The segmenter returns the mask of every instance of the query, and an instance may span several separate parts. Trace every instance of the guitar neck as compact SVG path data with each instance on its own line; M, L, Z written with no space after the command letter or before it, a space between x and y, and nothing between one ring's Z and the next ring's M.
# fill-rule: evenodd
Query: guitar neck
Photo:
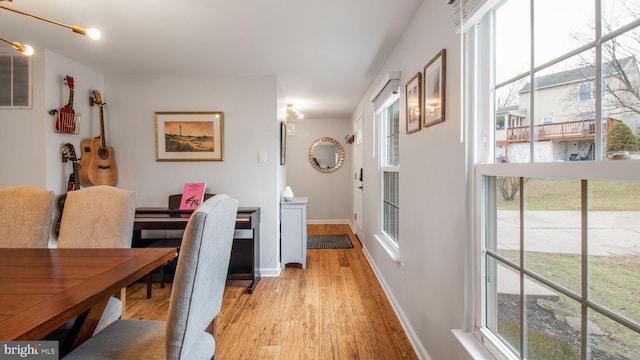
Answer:
M103 105L101 104L99 105L100 109L100 130L101 146L102 148L106 148L106 143L104 125L104 114Z
M74 108L73 107L74 89L70 89L70 92L69 99L68 103L66 107L70 109Z
M79 162L78 161L74 161L72 162L73 166L73 172L74 186L74 190L79 190L80 188L79 164Z

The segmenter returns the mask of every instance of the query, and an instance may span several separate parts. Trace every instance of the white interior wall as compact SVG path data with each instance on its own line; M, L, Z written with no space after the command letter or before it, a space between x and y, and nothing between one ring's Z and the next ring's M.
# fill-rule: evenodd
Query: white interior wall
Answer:
M467 238L465 160L465 145L460 140L460 39L452 25L452 8L444 1L425 1L414 17L407 30L353 114L352 121L364 112L364 234L359 235L367 255L392 302L414 345L422 358L445 359L466 359L468 355L451 334L451 329L464 328L465 267L464 260ZM377 204L380 202L377 158L374 157L373 107L370 101L374 90L386 73L392 71L401 71L401 96L400 179L400 262L394 262L374 238L379 215ZM442 48L446 49L446 121L410 134L406 134L404 84L417 72L423 72L423 68Z
M19 184L26 184L49 189L58 194L65 191L68 176L72 171L72 164L62 163L61 150L64 143L71 143L80 157L79 146L82 139L98 135L99 131L95 122L96 111L89 106L89 94L94 89L102 89L104 82L103 74L84 65L43 48L33 58L32 68L33 84L33 105L31 109L17 110L0 110L0 117L3 129L0 144L0 162L3 168L0 186L7 186ZM81 113L79 134L54 133L54 118L48 112L53 109L58 110L69 102L69 89L64 83L63 78L67 75L74 77L74 98L73 107L76 113Z
M101 88L106 103L107 135L120 171L118 186L137 191L139 206L164 206L168 194L179 193L185 181L206 180L209 192L226 192L239 199L242 206L258 206L262 207L261 258L263 274L278 272L278 200L285 175L293 183L293 150L288 151L287 171L278 165L279 137L277 105L281 98L275 78L135 76L102 78L102 74L53 53L45 74L44 56L34 56L34 84L34 99L33 110L0 110L3 127L0 156L3 167L0 185L29 184L62 191L70 166L60 164L60 145L70 140L78 148L81 139L96 135L96 110L84 104L91 88ZM363 113L365 182L364 193L364 231L360 236L368 256L420 355L424 358L443 359L463 359L468 357L451 335L450 329L464 327L464 257L467 234L464 144L459 141L460 123L459 75L460 69L459 39L451 25L452 10L445 1L429 2L425 1L398 45L355 110L353 120ZM442 48L447 48L447 88L446 121L410 135L401 132L401 261L405 268L392 261L373 238L378 215L375 206L379 200L376 160L373 156L373 115L369 96L385 72L401 70L403 83L419 70ZM225 115L225 160L221 162L155 162L154 111L199 111L223 111ZM80 136L53 134L47 111L65 103L58 77L72 71L81 90L77 90L76 103L83 115ZM335 174L347 174L344 183L350 184L353 170L348 163ZM352 129L350 125L332 136L344 145L343 137ZM268 154L264 165L257 162L259 151ZM296 195L304 196L305 190L293 185ZM305 143L304 160L311 141ZM310 204L310 214L317 205ZM350 192L344 199L352 199Z
M45 95L45 111L40 115L44 117L46 140L42 145L45 154L46 178L47 187L58 194L66 192L68 178L73 168L70 162L65 163L61 162L61 150L64 144L69 143L73 145L78 158L82 157L80 144L83 139L94 137L100 135L99 120L99 108L95 106L91 107L89 103L89 97L93 95L92 91L97 90L103 93L104 85L104 75L100 72L49 50L44 50L46 55L44 80L39 87L44 83ZM74 84L73 107L76 114L80 113L79 134L54 133L54 120L47 112L52 109L59 109L68 103L69 97L69 89L64 82L65 75L73 76ZM107 139L110 139L108 123L106 124Z
M351 126L348 119L299 119L289 121L289 124L295 126L295 135L287 135L287 180L293 191L295 196L308 197L308 209L307 218L309 223L350 223L353 206L351 190L351 154L349 146L343 138L350 132ZM310 163L308 156L310 148L315 141L323 137L329 137L338 141L342 146L345 152L345 160L342 166L336 171L332 173L322 173L314 169Z
M279 198L278 183L280 167L278 157L279 122L277 112L277 82L275 77L202 77L142 76L112 76L107 79L103 97L105 102L105 119L110 125L111 141L119 171L118 186L136 191L137 206L166 206L168 195L181 193L185 182L206 182L208 193L225 193L237 199L242 207L261 207L260 267L262 275L277 275L279 271L279 236L278 228ZM156 161L154 113L169 111L222 111L224 115L223 161L190 161L186 162ZM266 163L259 162L259 153L265 153Z
M0 123L2 127L2 134L0 144L0 164L2 164L2 170L0 178L0 187L4 187L19 184L29 185L43 188L47 188L46 176L45 149L43 145L46 139L45 112L45 92L43 86L34 86L32 97L32 108L21 110L0 110ZM36 53L32 58L32 75L34 84L41 84L44 80L44 63L45 57L44 53Z
M100 90L104 102L106 144L114 148L114 159L120 171L116 186L136 191L137 206L166 206L168 195L182 192L184 182L206 181L208 193L226 193L238 199L241 206L261 208L261 242L260 261L262 276L279 275L279 197L285 171L279 164L279 122L277 108L280 95L275 77L208 77L132 76L110 77L106 85L103 74L58 54L44 50L34 60L34 104L31 110L2 110L0 114L4 129L0 147L3 170L0 185L28 184L52 190L59 194L66 192L66 182L73 167L61 162L61 147L68 142L73 144L80 158L80 141L99 135L99 108L89 106L89 95L93 89ZM224 111L224 161L160 162L155 161L155 136L154 113L163 111ZM64 75L73 75L75 85L74 110L81 113L80 134L61 134L53 132L53 119L47 112L67 104L69 93L62 80ZM266 158L266 162L258 162L261 152ZM20 152L12 156L8 156L12 150Z

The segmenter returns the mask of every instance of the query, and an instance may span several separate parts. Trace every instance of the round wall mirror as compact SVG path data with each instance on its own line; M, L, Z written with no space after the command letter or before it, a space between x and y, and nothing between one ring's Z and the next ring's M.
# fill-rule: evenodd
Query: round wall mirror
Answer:
M345 154L343 148L339 142L332 138L324 137L315 141L310 148L309 153L309 160L314 169L323 173L331 173L339 169L343 163Z

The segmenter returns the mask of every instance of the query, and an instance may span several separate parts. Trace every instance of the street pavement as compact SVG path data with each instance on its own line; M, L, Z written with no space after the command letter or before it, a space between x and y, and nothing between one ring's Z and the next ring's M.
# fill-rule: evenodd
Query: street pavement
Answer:
M581 248L581 224L580 211L525 211L524 228L525 250L535 252L563 254L580 254ZM626 211L590 211L587 220L588 255L597 256L619 256L636 257L640 256L640 212ZM498 214L497 230L498 238L498 250L520 250L520 220L518 211L501 211ZM518 274L501 266L497 268L498 286L498 294L520 294ZM552 298L556 297L556 293L531 281L526 281L525 286L527 294Z
M571 254L579 254L581 249L581 226L580 211L525 211L524 228L525 250L539 252ZM588 254L602 256L640 256L640 212L626 211L590 211L588 217ZM519 211L498 211L498 249L519 250Z

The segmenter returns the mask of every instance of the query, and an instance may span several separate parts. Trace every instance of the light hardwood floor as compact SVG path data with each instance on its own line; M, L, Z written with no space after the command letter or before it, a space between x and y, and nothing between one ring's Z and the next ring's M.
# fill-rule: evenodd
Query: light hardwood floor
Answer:
M334 234L347 233L354 245L354 249L334 249L308 250L307 269L303 270L298 266L287 266L278 277L261 278L253 294L247 294L245 284L227 284L225 291L222 310L216 321L217 360L278 359L418 359L362 251L359 241L347 225L308 225L308 234ZM154 284L153 297L146 300L146 288L143 283L132 285L127 292L127 318L165 319L171 286L160 289L158 283Z

